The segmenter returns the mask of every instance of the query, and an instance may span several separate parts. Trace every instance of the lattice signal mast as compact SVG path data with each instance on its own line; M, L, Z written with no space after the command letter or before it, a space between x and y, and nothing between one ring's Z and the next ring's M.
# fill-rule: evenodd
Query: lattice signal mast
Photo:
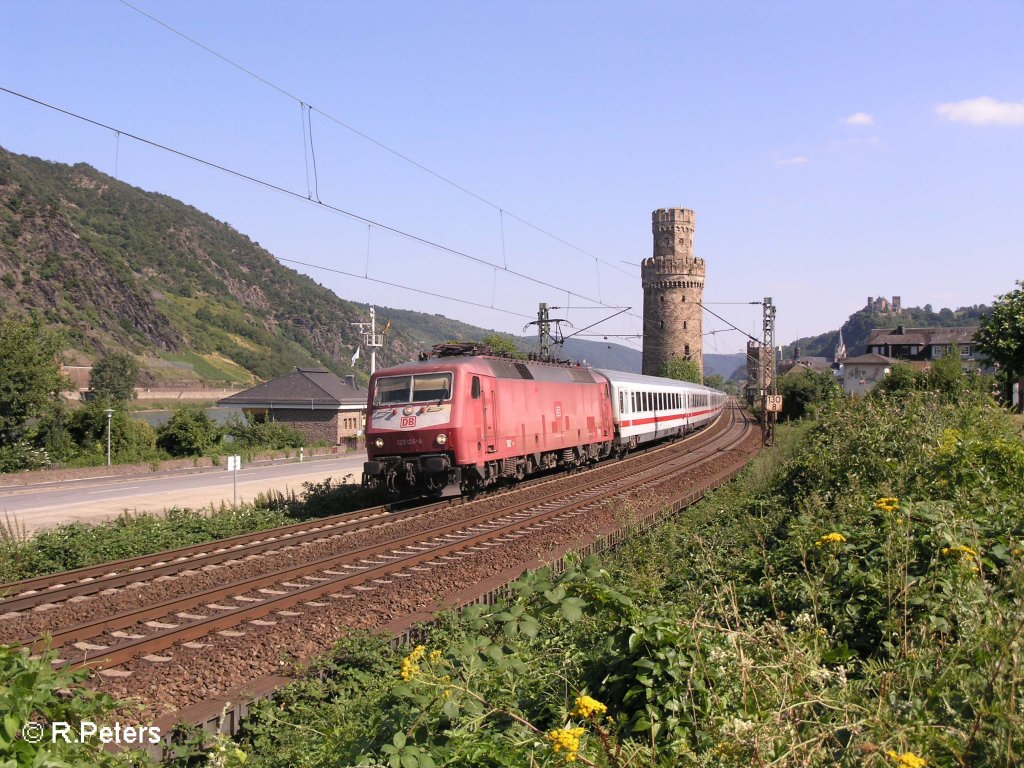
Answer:
M770 296L763 299L763 337L761 383L761 400L763 419L762 426L763 446L774 446L777 413L773 408L769 408L769 398L774 399L777 394L776 371L775 324L776 309Z
M383 347L383 331L379 335L376 329L375 312L375 308L372 304L369 309L370 322L364 322L350 323L357 328L363 340L363 345L369 349L370 353L370 374L373 375L376 369L376 350ZM390 326L390 320L387 325Z

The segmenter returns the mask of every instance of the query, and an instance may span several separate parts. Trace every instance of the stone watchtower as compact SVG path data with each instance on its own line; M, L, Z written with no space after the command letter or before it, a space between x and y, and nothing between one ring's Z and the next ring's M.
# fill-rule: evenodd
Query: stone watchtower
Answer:
M653 257L642 261L641 271L644 294L643 375L659 375L663 364L677 357L691 359L699 365L703 374L702 337L702 297L705 280L705 261L693 256L694 212L687 208L657 209L652 215L654 246Z

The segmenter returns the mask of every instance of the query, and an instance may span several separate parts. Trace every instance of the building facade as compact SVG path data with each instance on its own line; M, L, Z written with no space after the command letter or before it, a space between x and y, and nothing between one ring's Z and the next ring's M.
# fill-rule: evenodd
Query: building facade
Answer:
M343 381L333 373L323 369L305 369L297 368L290 373L218 401L218 405L240 407L251 422L265 420L286 424L302 433L312 442L325 442L329 445L344 445L358 448L364 435L367 393L356 386L354 375Z
M886 356L874 353L844 359L839 370L840 378L844 392L849 395L856 395L861 396L872 390L876 385L890 373L896 361Z
M977 328L965 327L908 328L901 324L894 329L873 329L867 341L867 352L886 356L902 360L925 362L933 361L950 354L957 354L964 362L977 363L978 357L974 336Z
M644 291L643 374L658 376L665 363L679 357L695 361L703 373L702 336L702 299L706 273L705 261L695 257L693 251L695 215L692 210L680 208L656 209L652 214L652 227L654 243L653 256L641 263L641 274Z

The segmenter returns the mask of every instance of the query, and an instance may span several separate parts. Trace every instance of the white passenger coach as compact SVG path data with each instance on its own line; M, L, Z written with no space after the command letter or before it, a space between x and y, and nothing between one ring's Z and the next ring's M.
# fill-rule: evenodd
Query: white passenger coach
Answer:
M670 379L602 369L592 369L610 382L614 421L620 449L632 449L645 442L682 435L705 426L713 421L721 412L728 397L723 393L702 385Z

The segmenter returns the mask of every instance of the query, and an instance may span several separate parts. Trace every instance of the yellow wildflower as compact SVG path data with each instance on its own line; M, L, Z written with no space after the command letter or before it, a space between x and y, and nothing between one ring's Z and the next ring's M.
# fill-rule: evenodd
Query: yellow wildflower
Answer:
M832 532L820 538L815 544L816 547L821 548L829 545L836 544L836 545L845 543L847 540L843 534L836 532Z
M607 711L607 706L600 702L586 695L578 696L575 703L576 705L573 714L580 717L588 718L594 715L604 715Z
M899 499L895 497L884 497L879 499L875 503L875 507L887 512L894 512L900 510Z
M896 761L898 768L927 768L926 761L912 752L902 753L898 753L893 750L888 750L887 756Z
M435 663L441 659L443 655L441 650L434 650L430 652L429 657L430 661Z
M403 659L401 667L401 675L404 681L408 681L421 672L420 664L426 652L425 646L420 645L415 647L411 653Z
M556 753L562 750L566 752L565 757L568 762L575 762L580 748L580 740L585 732L585 729L581 727L563 728L553 730L548 733L548 738L552 743Z
M942 548L942 555L947 557L951 556L958 555L963 559L977 559L979 556L975 550L967 546L961 545Z

